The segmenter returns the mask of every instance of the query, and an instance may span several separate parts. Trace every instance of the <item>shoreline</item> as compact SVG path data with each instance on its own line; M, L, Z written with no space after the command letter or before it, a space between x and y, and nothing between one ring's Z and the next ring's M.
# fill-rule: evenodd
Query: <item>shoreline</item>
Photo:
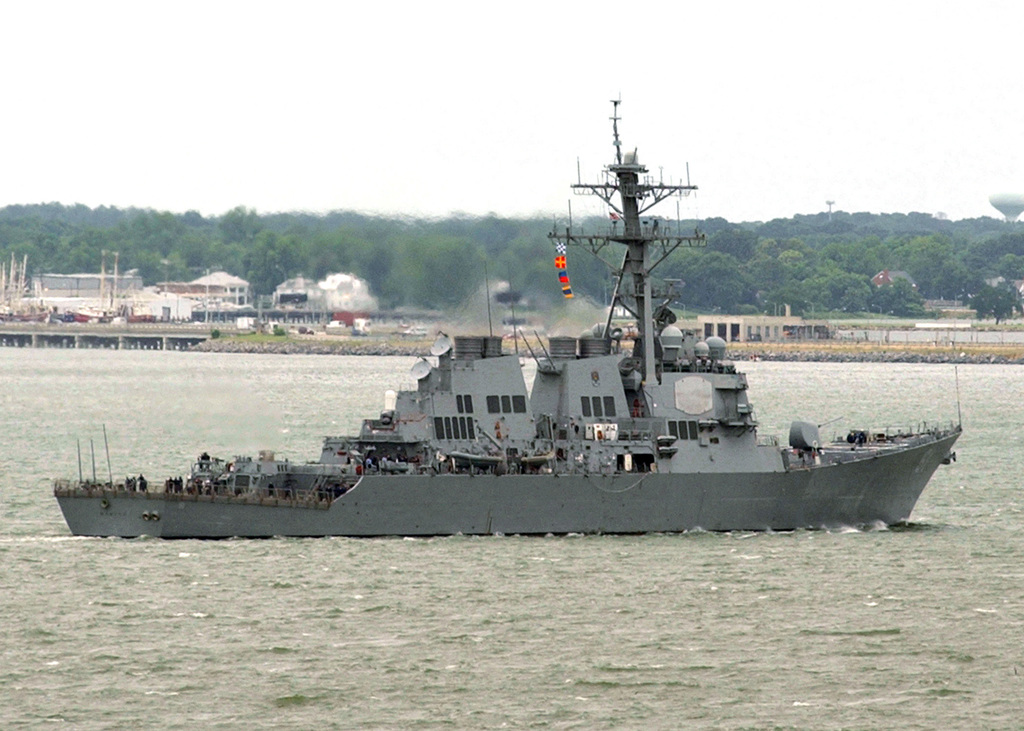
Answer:
M728 351L729 359L735 361L828 362L970 364L1001 364L1024 365L1024 345L957 345L953 346L853 343L845 341L807 341L795 343L730 343ZM342 339L329 341L288 339L277 342L239 340L232 338L207 340L190 348L188 352L203 352L255 354L388 356L426 357L429 353L431 342L420 340L406 342L380 338L355 340Z
M283 339L279 341L253 341L227 337L229 338L208 339L189 348L189 352L206 352L252 354L319 355L396 356L429 356L430 342L420 340L404 342L378 338L368 338L357 340L340 339L334 340L319 339L315 340Z
M999 364L1024 365L1024 345L976 344L937 345L933 344L895 344L857 343L846 341L807 341L796 343L730 343L729 354L734 361L757 360L789 362L892 363L959 364Z

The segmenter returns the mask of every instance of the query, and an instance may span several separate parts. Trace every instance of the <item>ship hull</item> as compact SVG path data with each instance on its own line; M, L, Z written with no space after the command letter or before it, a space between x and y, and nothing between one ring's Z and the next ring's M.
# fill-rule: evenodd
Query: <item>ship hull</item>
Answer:
M76 490L58 492L57 498L72 534L86 536L189 538L363 536L427 536L464 534L635 533L654 532L817 529L905 522L937 466L948 459L960 431L908 448L842 464L766 472L570 474L554 475L367 475L352 490L330 502L316 503L269 499L249 501L233 497L152 493L98 492L87 495Z

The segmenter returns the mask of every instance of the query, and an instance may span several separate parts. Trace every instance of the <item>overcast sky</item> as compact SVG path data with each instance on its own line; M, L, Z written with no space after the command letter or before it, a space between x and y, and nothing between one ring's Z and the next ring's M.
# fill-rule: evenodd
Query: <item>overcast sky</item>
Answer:
M622 95L620 131L626 148L638 147L640 160L666 180L689 176L701 190L682 205L681 216L751 221L823 211L827 199L844 211L943 213L953 219L997 214L987 201L992 192L1024 192L1024 99L1020 87L1024 2L852 2L444 2L94 2L5 2L0 10L2 74L0 205L57 202L220 214L239 205L265 212L347 210L437 216L455 212L504 215L564 214L579 160L585 179L593 179L611 159L610 99ZM592 199L573 199L573 212L602 212Z

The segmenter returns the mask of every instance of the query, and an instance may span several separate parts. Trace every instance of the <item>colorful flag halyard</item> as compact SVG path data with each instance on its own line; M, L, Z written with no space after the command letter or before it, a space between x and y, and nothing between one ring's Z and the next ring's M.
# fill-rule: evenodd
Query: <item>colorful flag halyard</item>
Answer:
M565 243L559 242L556 246L558 254L554 259L555 268L558 274L559 281L562 287L563 295L567 298L573 298L573 294L571 288L569 278L567 272L566 247Z
M620 220L620 216L615 212L613 211L609 213L610 218L612 221L616 221Z

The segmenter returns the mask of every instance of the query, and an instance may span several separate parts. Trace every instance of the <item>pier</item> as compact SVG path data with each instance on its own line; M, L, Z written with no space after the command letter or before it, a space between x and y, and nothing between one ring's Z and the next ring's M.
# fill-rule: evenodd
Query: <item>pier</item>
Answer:
M186 350L209 339L211 335L210 326L203 324L185 324L179 325L167 323L123 324L76 324L0 323L0 346L7 347L113 349L125 350Z

